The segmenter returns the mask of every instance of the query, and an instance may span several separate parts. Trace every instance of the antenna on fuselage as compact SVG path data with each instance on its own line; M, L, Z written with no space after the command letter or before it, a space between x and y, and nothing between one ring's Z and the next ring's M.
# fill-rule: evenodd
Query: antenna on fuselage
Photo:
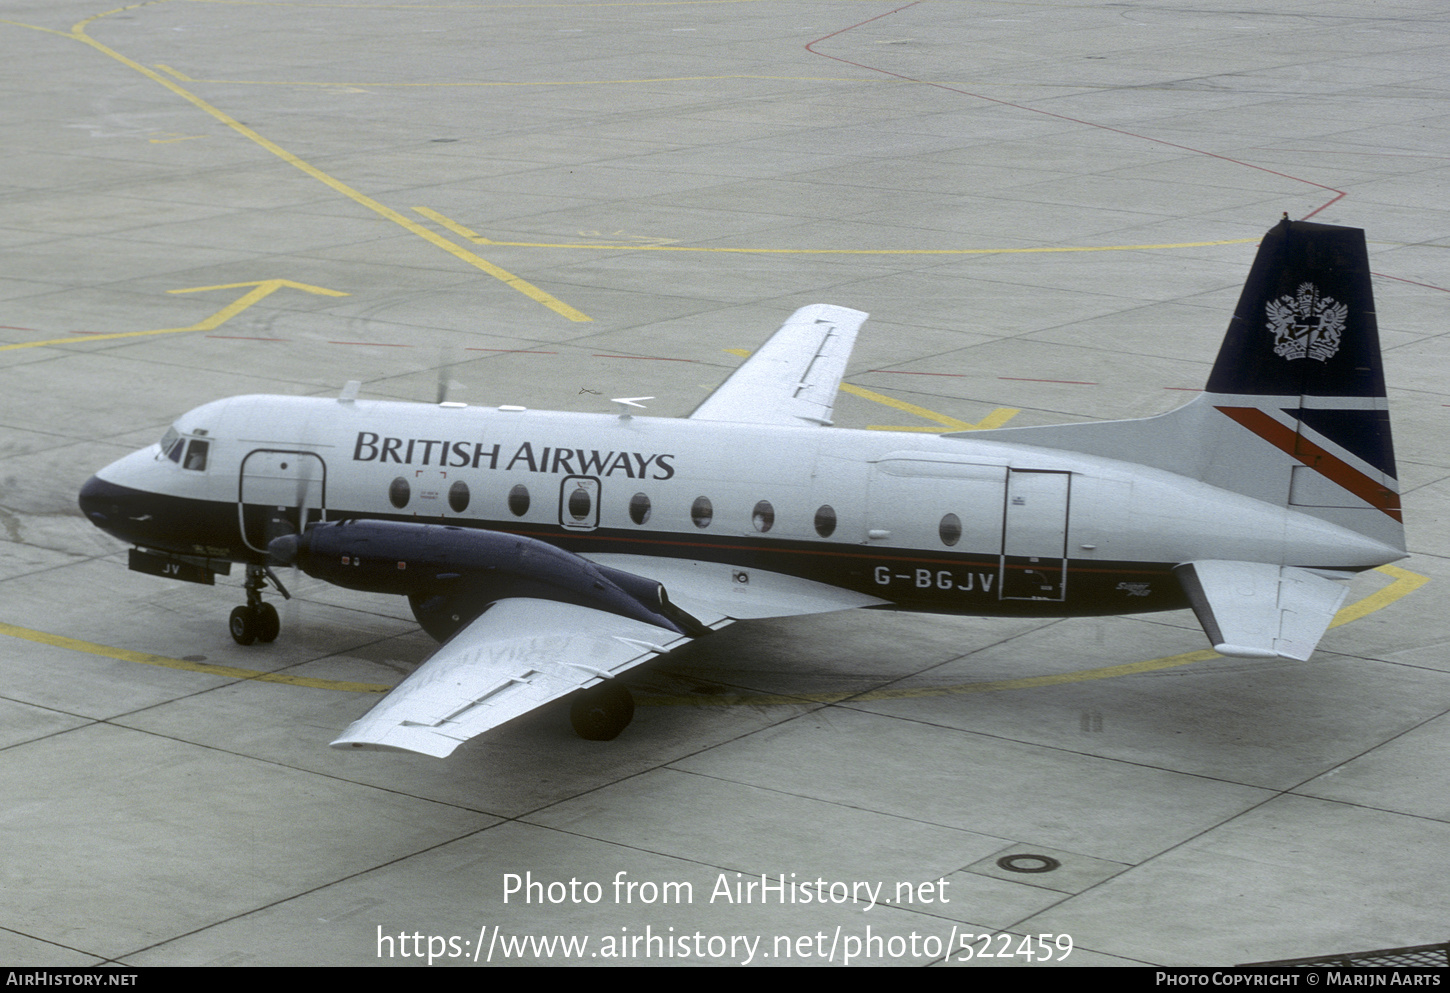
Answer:
M435 402L440 405L448 404L450 391L454 388L464 386L452 378L452 371L457 361L455 348L447 346L439 346L439 363L437 373L437 385L435 397Z
M654 396L641 396L643 397L621 398L611 398L612 403L619 404L621 408L620 419L628 419L633 416L629 408L645 409L643 404L637 401L653 400Z

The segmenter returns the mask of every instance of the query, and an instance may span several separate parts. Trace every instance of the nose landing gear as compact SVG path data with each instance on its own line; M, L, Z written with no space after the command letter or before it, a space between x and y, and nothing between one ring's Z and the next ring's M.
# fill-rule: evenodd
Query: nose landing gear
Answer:
M290 593L267 566L247 564L247 577L244 585L248 604L233 609L229 619L229 629L234 641L241 645L250 645L255 642L269 643L275 640L280 632L280 620L277 610L270 604L262 601L261 592L269 581L285 599L290 599Z

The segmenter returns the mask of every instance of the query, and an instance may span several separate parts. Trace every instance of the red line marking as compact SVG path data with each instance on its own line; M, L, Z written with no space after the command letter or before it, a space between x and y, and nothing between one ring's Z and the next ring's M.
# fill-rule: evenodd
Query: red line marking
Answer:
M30 332L36 332L36 329L12 326L0 326L0 329L20 330ZM85 331L80 333L86 333Z
M1450 289L1443 287L1399 277L1384 274L1375 272L1373 275L1379 278L1390 279L1426 288L1436 289L1442 292L1450 292Z
M1203 388L1170 387L1169 387L1163 387L1165 390L1171 390L1197 392L1204 392Z
M592 357L598 357L620 359L631 359L657 361L669 361L693 363L697 361L690 359L667 357L619 355L594 353Z
M1118 134L1209 157L1309 185L1336 194L1333 198L1301 218L1309 219L1348 195L1345 191L1220 154L1033 107L990 97L941 83L924 80L817 51L814 46L842 34L917 5L921 0L911 3L833 32L806 44L805 49L812 54L906 81L934 87L996 104Z
M895 374L928 376L938 376L960 378L965 378L965 374L955 374L932 372L922 372L895 370L886 370L876 369L867 371L871 373Z
M1095 382L1071 381L1049 379L1039 379L1023 377L1014 377L998 376L998 380L1022 381L1063 384L1078 385L1101 385Z
M912 2L890 11L880 14L827 35L806 44L805 48L813 54L846 62L846 60L816 52L812 46L880 19L887 17L918 4L921 0L914 0ZM847 63L853 65L857 63ZM872 68L863 66L862 68Z

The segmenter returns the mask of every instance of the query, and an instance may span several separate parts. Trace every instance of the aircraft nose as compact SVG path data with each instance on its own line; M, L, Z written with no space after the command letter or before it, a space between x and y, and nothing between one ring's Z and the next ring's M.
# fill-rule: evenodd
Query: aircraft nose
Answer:
M274 539L268 543L268 553L271 563L276 565L289 566L296 564L299 550L299 537L294 534L289 534Z
M102 480L96 476L91 476L81 488L78 498L79 506L84 516L98 527L105 528L118 522L123 516L121 504L123 494L121 488Z

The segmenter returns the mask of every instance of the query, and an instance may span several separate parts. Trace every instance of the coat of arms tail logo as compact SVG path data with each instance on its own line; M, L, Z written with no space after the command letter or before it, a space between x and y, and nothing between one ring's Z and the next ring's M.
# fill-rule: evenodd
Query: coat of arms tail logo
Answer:
M1266 303L1267 328L1275 337L1275 353L1288 361L1308 357L1323 362L1338 352L1348 310L1347 306L1321 294L1316 285L1307 281L1298 287L1297 296L1284 295Z

